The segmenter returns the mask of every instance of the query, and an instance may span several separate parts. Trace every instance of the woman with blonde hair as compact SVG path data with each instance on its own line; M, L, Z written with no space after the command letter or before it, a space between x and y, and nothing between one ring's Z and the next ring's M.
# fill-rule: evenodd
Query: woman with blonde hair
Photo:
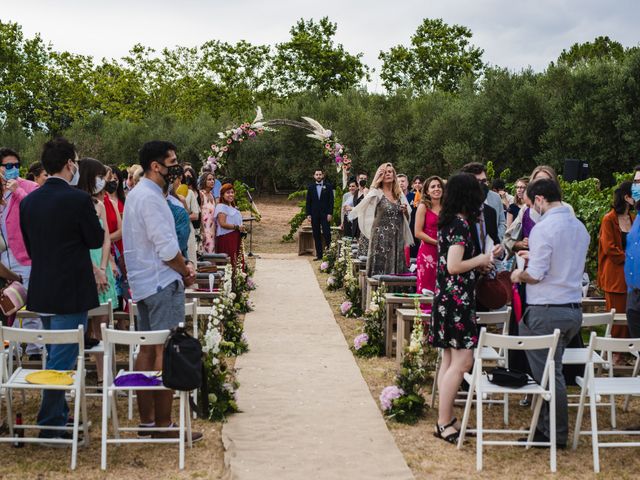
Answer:
M369 239L369 245L367 261L367 277L383 274L398 274L406 272L406 263L403 247L413 245L413 237L409 225L409 221L411 209L398 183L395 169L391 163L385 163L378 168L368 193L352 211L349 215L350 220L357 218L362 234Z
M524 197L525 197L526 188L529 182L529 177L521 177L516 181L514 189L514 196L513 203L510 204L507 209L507 218L506 223L508 229L513 222L518 216L521 209L526 206Z

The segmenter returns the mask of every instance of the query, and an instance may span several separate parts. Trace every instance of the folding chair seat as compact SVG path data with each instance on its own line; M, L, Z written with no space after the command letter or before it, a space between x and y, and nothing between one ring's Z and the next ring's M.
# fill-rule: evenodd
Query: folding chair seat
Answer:
M612 396L619 395L640 395L640 379L637 375L630 377L615 377L613 368L608 369L609 375L605 377L599 377L595 375L595 362L588 362L585 368L584 377L576 377L576 381L581 388L579 404L573 440L573 450L577 448L580 435L591 435L594 470L597 474L600 470L599 448L628 447L640 447L640 442L623 442L619 441L609 442L600 442L600 435L640 435L640 431L616 430L614 426L611 430L599 430L597 412L597 401L599 396L608 395ZM611 353L629 353L637 355L640 350L640 338L632 339L619 339L598 337L596 333L592 331L588 348L589 354L598 351L606 352L607 358L611 358ZM590 408L591 430L581 431L585 405Z
M478 347L475 351L475 360L472 373L463 375L470 386L465 407L458 443L458 448L462 447L467 431L476 433L476 463L478 472L483 469L483 445L519 445L528 448L532 446L550 446L550 467L552 472L556 472L556 422L555 399L555 363L553 359L561 331L557 328L552 335L526 337L522 336L510 336L487 333L485 326L481 331L478 343ZM485 429L483 425L483 404L487 403L485 399L490 394L506 395L511 394L521 394L536 395L549 402L550 412L550 442L534 442L533 439L543 401L536 401L529 430ZM484 346L502 350L507 356L509 350L538 350L549 349L543 375L539 385L529 376L529 384L521 388L505 387L491 383L483 370L483 359L481 353ZM484 433L493 434L527 434L527 440L523 442L510 440L484 440ZM471 407L474 399L476 404L477 424L474 430L468 428Z
M80 423L82 419L83 439L83 445L87 445L89 441L88 422L86 407L85 388L84 328L80 326L74 330L37 330L0 327L0 391L4 391L9 437L0 437L0 442L7 443L15 443L14 433L16 429L31 430L41 430L41 426L24 424L20 426L16 425L14 421L12 398L12 390L60 390L74 393L74 405L73 426L46 426L47 430L67 432L72 431L72 439L54 438L24 437L19 439L21 443L36 443L71 444L72 448L71 457L71 469L76 469ZM76 369L63 371L71 376L73 381L70 385L30 383L26 377L37 372L41 369L27 369L19 366L12 372L8 371L9 350L5 348L5 341L19 343L36 343L48 345L71 344L77 344L79 350Z
M171 331L167 330L155 331L124 331L109 329L103 323L102 328L102 335L105 346L104 362L105 366L105 378L103 391L101 452L101 469L106 471L108 445L113 444L119 445L129 443L177 443L179 447L179 468L184 470L185 452L185 442L191 448L192 444L190 411L188 397L190 392L184 391L178 392L179 404L179 425L175 427L155 428L144 427L145 432L178 432L178 438L122 438L120 433L141 431L140 427L120 427L116 403L118 396L118 392L131 390L158 391L169 390L164 385L150 386L118 386L114 384L116 378L129 374L141 374L151 377L158 377L162 372L154 371L144 371L120 370L115 376L107 368L111 361L111 356L115 354L115 345L142 346L163 345ZM113 437L109 437L109 428L108 421L109 417L111 418Z

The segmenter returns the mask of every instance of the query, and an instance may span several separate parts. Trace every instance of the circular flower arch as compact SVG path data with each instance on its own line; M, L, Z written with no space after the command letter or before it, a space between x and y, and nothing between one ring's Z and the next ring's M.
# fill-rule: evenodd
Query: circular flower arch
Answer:
M224 166L229 155L243 142L254 139L266 132L276 132L275 126L285 125L305 130L311 132L306 135L321 142L324 156L334 162L337 172L342 171L343 189L346 184L351 166L351 159L348 151L345 146L340 143L332 131L323 127L319 122L309 117L302 117L303 122L285 119L279 119L265 120L261 109L259 106L256 110L256 118L251 122L246 122L236 127L218 133L218 138L211 146L211 152L206 160L214 171L218 168Z

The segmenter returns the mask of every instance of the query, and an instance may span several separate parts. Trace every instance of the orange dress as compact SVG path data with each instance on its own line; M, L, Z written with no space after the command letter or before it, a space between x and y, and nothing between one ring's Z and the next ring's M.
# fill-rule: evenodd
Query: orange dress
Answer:
M625 252L622 242L622 236L617 213L612 208L602 219L599 235L597 285L604 291L607 310L615 308L616 312L626 313L627 288L624 274ZM628 327L621 325L615 325L612 331L612 337L629 337ZM633 223L633 215L630 219Z

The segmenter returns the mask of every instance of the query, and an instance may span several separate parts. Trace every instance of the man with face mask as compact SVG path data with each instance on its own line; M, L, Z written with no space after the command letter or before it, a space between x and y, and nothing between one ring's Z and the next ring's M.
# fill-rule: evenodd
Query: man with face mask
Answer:
M506 230L506 217L500 196L495 192L491 191L488 184L488 180L486 172L486 168L482 163L476 162L470 162L462 167L461 171L464 172L473 174L480 183L483 190L485 192L486 198L484 203L492 208L496 213L496 223L498 242L497 240L496 245L501 242Z
M77 329L79 325L87 326L87 312L99 305L96 278L105 275L91 262L90 249L103 247L104 233L89 193L72 186L78 184L79 168L74 146L64 138L57 138L44 144L41 161L49 176L44 185L25 197L20 204L20 224L26 249L32 261L32 266L26 306L28 310L40 313L45 329L50 330ZM40 432L40 438L70 438L66 432L44 428L48 426L63 427L67 423L69 410L63 390L47 390L43 392L41 408L38 417L38 424L43 427ZM63 370L74 370L78 352L78 344L51 345L48 350L46 369Z
M137 302L138 314L137 329L143 331L174 329L184 318L185 310L185 298L184 287L195 283L195 269L193 264L185 259L180 250L173 216L164 194L172 183L182 174L182 168L178 163L175 144L164 141L151 141L144 144L139 153L140 164L144 172L144 176L128 196L123 217L123 232L124 254L133 301ZM171 391L151 392L138 392L138 405L140 416L140 428L162 428L171 426L171 411L173 395ZM151 346L142 346L134 368L139 371L162 371L163 345ZM153 438L176 438L178 431L152 432ZM197 441L202 438L202 434L194 432L192 440ZM146 431L138 435L150 435Z
M552 179L539 179L528 185L526 194L532 203L532 207L541 217L531 233L529 241L528 266L526 270L515 269L511 277L512 283L526 283L527 306L519 326L519 335L526 336L551 334L558 328L561 333L555 356L556 408L556 438L558 447L566 446L568 434L568 414L565 378L562 369L562 358L565 347L579 331L582 323L582 280L590 237L585 227L572 213L570 209L562 204L559 186ZM542 350L525 352L535 381L541 381L548 352ZM548 402L544 402L534 438L536 442L550 441Z

